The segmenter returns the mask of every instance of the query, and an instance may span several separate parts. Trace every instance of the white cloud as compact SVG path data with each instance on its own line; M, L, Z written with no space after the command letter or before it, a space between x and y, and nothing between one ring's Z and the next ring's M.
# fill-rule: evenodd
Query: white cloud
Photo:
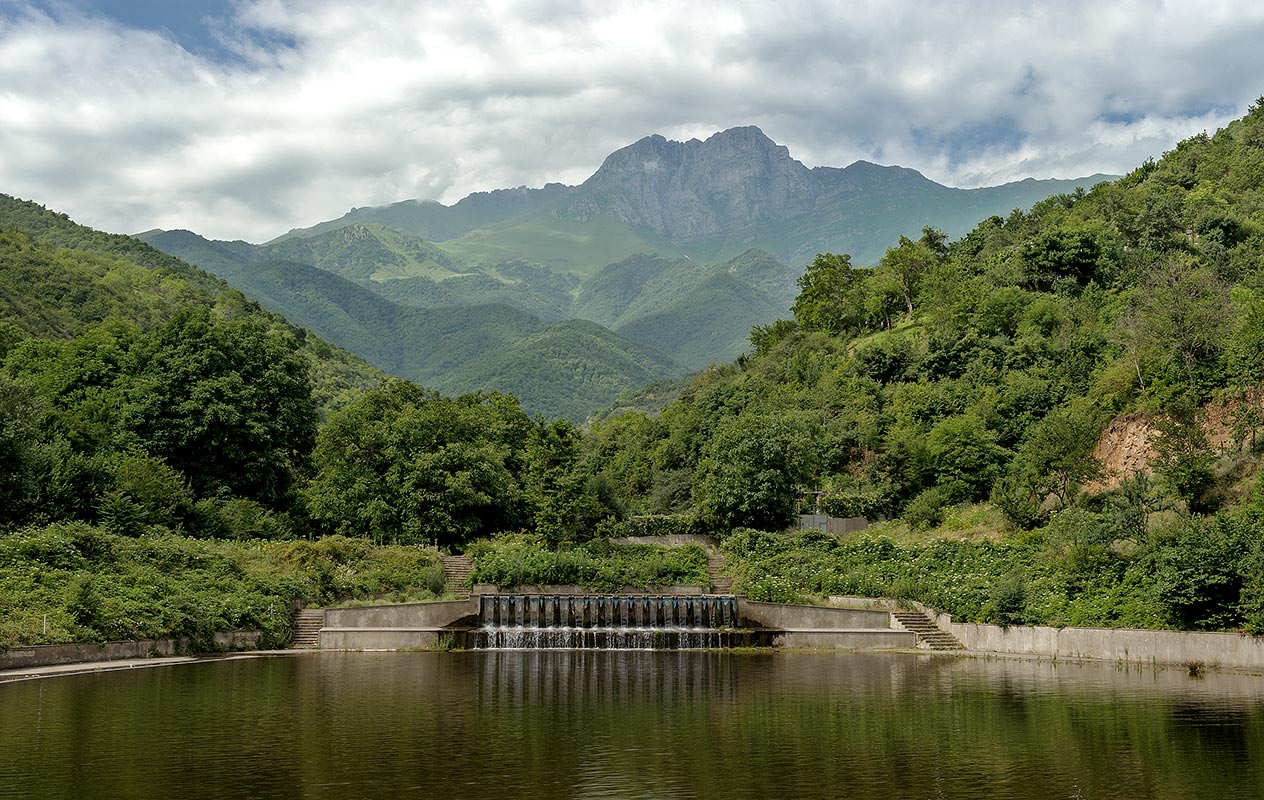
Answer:
M0 191L37 200L95 226L117 231L185 227L216 237L266 239L286 229L339 215L349 207L416 197L453 201L472 191L557 180L581 182L611 150L652 132L685 139L735 125L756 124L808 165L844 165L857 158L910 166L953 185L978 185L1012 179L1125 171L1190 134L1222 125L1264 92L1256 77L1264 72L1264 6L1247 3L994 4L958 3L796 3L783 10L766 3L448 3L243 0L215 32L242 59L225 63L191 55L169 40L96 18L27 13L0 17ZM294 44L264 49L268 37Z

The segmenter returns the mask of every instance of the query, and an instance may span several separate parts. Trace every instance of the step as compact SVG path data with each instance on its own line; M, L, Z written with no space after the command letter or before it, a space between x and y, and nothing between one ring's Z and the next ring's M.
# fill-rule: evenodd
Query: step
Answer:
M715 555L708 555L707 567L712 589L716 593L726 594L731 592L733 585L733 579L720 574L724 564L723 557Z
M925 614L918 612L893 612L892 615L901 627L916 634L919 644L933 650L961 650L965 649L961 642L951 635L941 629Z
M320 633L325 623L325 609L302 609L295 614L293 627L294 633L289 646L290 649L318 649Z
M445 580L445 588L458 596L468 596L470 588L466 585L473 570L472 562L466 556L443 556L442 560Z

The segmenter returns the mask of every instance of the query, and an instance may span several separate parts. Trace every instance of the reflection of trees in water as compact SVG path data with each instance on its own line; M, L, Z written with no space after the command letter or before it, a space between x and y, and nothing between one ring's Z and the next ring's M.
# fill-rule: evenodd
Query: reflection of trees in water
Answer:
M325 653L0 686L1 798L18 786L28 796L66 796L73 784L77 796L188 796L187 787L219 786L223 796L516 798L601 797L707 798L966 797L1066 798L1080 791L1083 797L1258 797L1264 782L1264 718L1258 679L1216 675L1190 682L1181 671L1123 670L1110 665L1078 665L876 654L565 651L561 652Z

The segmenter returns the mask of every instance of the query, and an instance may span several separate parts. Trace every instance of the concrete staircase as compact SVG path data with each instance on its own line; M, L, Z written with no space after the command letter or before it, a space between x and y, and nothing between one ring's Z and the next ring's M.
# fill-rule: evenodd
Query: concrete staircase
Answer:
M954 637L938 628L926 614L915 611L897 611L891 613L901 627L916 634L919 647L935 650L964 650L962 643Z
M467 581L473 569L472 563L466 556L444 556L442 558L445 580L445 588L447 592L459 597L468 597L470 593L470 588Z
M325 625L325 609L304 609L297 612L294 619L294 633L289 649L319 649L319 632Z
M733 579L720 574L723 566L723 560L722 556L715 554L709 554L707 567L712 587L712 592L716 594L732 594Z

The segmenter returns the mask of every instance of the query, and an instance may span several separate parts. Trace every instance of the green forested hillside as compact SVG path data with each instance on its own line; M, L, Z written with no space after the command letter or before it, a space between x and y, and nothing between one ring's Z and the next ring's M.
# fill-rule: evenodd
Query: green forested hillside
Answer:
M516 395L530 398L541 407L550 409L553 415L575 420L585 420L594 409L608 406L624 393L661 379L681 376L685 372L652 348L637 345L594 323L574 320L552 324L536 333L511 342L486 358L459 364L450 364L446 374L448 383L455 392L477 391L488 386L505 386Z
M272 260L287 260L312 265L354 281L385 281L413 277L447 277L462 272L460 263L432 244L422 239L383 227L354 224L314 237L290 239L260 248L258 253Z
M802 506L839 516L896 517L887 529L922 531L949 524L1001 540L942 548L936 562L922 561L917 549L840 550L830 538L803 544L745 535L733 549L757 594L892 592L915 595L977 618L1006 605L1013 619L1109 624L1264 625L1260 519L1259 434L1264 422L1264 103L1243 118L1213 135L1196 136L1116 182L1042 201L1030 211L988 218L955 243L931 229L888 250L874 270L856 268L845 255L820 255L802 276L792 318L752 331L753 357L703 374L655 419L632 414L596 423L589 435L591 474L630 513L686 513L715 529L781 530ZM1132 474L1126 460L1104 464L1098 436L1110 422L1152 432L1140 456L1153 470Z
M67 338L92 324L117 317L148 331L186 308L210 309L219 317L240 317L254 320L280 336L292 338L313 371L315 396L321 408L329 411L345 402L350 392L373 385L382 377L380 372L349 353L324 343L273 314L267 313L223 281L131 237L103 233L79 225L36 204L0 195L0 332L0 353L25 338Z
M732 360L747 349L750 325L769 323L784 315L795 295L797 273L761 251L749 251L726 262L700 265L685 259L673 261L643 254L608 266L582 283L571 311L577 317L598 322L631 339L659 349L691 369L701 369L712 363Z

